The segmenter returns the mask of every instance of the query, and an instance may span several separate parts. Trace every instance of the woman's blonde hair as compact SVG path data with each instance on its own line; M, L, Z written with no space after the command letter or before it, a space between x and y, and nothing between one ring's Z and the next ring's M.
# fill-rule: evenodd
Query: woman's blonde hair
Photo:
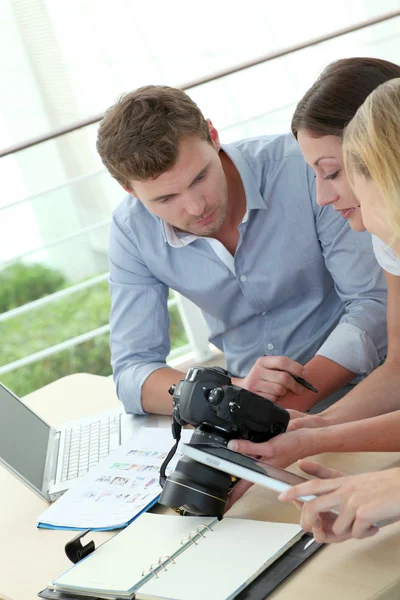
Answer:
M351 184L355 173L374 181L381 193L385 203L385 219L393 231L393 242L400 239L400 77L383 83L371 93L357 111L345 130L343 141L344 165Z

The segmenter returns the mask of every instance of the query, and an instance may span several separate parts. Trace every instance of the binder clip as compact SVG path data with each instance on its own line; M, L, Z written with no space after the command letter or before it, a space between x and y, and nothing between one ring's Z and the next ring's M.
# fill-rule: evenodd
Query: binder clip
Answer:
M90 532L90 528L82 533L79 534L71 540L65 544L65 552L69 560L75 564L83 558L87 556L95 550L95 544L93 540L89 542L85 545L82 545L81 540L86 534Z

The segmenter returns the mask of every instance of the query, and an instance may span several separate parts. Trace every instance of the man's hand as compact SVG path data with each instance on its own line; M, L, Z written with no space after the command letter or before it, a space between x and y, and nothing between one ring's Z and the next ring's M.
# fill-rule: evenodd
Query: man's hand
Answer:
M306 389L296 381L290 374L305 378L306 372L303 366L299 363L286 357L263 356L258 359L248 374L244 379L232 378L233 383L263 397L275 402L277 401L289 391L297 395L301 395Z

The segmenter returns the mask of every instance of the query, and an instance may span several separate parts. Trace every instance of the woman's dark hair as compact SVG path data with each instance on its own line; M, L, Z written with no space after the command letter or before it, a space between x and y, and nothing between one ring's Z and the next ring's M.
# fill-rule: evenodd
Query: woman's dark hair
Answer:
M400 77L400 66L385 60L370 58L355 57L336 61L328 65L297 105L291 124L292 133L297 139L298 131L303 129L316 137L331 135L342 137L345 128L369 94L381 84L391 79Z

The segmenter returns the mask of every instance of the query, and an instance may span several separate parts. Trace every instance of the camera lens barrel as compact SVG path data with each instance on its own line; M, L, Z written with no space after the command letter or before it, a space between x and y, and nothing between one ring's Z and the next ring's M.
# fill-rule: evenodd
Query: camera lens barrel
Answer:
M184 457L179 460L173 473L168 476L158 503L175 508L182 508L193 514L222 517L228 500L228 493L231 483L231 477L224 473Z

